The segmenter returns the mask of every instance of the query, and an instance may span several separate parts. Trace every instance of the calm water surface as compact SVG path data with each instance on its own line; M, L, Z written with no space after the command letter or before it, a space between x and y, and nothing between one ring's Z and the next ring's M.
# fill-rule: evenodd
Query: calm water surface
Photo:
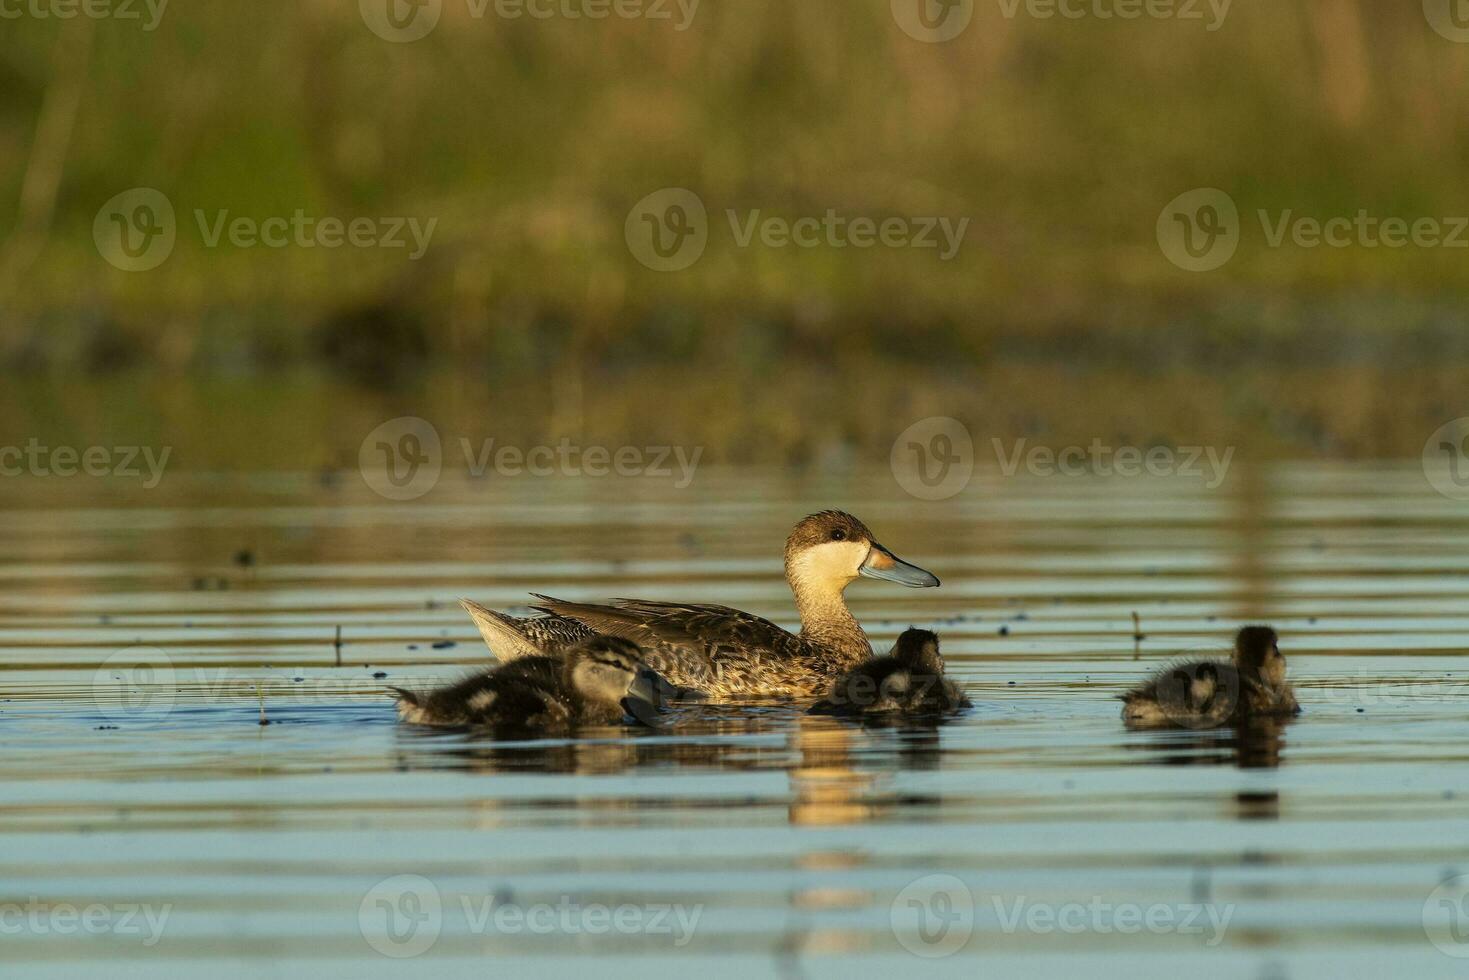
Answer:
M398 504L374 495L357 476L172 474L159 486L25 477L0 481L0 710L7 750L0 759L0 936L6 967L28 977L119 976L664 976L828 976L919 971L960 976L1462 977L1469 943L1461 889L1434 890L1469 867L1469 507L1432 494L1416 465L1237 467L1220 490L1182 479L1008 478L982 473L954 501L915 502L885 472L806 481L705 470L685 491L658 480L445 479L424 499ZM933 626L977 707L944 726L863 730L775 704L676 709L665 731L600 729L580 739L507 744L463 734L427 734L397 725L386 685L425 685L485 662L486 652L454 597L514 607L530 588L576 599L623 595L727 602L794 626L778 558L786 530L803 514L832 505L854 510L896 554L936 571L945 586L923 592L862 580L848 594L878 646L911 623ZM1248 731L1127 733L1113 695L1182 651L1221 651L1247 619L1278 626L1307 714L1292 724ZM1134 610L1147 639L1133 643Z

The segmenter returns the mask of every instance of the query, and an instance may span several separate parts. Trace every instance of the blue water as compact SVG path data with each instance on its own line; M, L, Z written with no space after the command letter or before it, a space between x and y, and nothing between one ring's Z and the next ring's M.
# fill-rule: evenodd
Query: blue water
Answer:
M982 474L954 501L914 502L884 472L807 482L768 474L703 472L690 490L610 481L445 480L424 500L394 504L352 479L329 487L306 475L176 474L154 491L0 480L0 713L7 750L0 759L0 942L7 968L27 977L544 976L841 976L919 972L968 977L1450 977L1469 967L1469 815L1469 509L1431 493L1416 465L1275 467L1212 490L1170 479L1029 478ZM453 677L488 657L455 596L512 607L532 588L572 598L635 595L728 603L794 625L778 559L786 530L803 513L838 504L862 516L891 550L940 574L944 588L919 592L862 580L848 598L879 646L911 623L933 626L976 708L941 726L867 730L777 705L678 708L663 731L601 728L578 739L506 744L400 727L385 687ZM1114 694L1179 652L1221 652L1242 621L1275 623L1307 713L1275 731L1130 733L1121 726ZM1133 643L1133 611L1148 638Z

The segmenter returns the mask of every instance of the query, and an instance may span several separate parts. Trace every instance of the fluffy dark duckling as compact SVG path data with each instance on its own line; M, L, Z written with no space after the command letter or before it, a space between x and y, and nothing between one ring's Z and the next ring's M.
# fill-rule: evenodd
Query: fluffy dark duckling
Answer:
M1123 718L1130 726L1207 728L1256 717L1297 715L1301 709L1286 678L1287 664L1279 649L1277 633L1267 626L1247 626L1237 633L1232 663L1213 661L1185 662L1168 666L1143 685L1119 697L1124 701Z
M424 695L395 688L399 696L397 707L400 718L409 723L439 726L490 726L498 729L552 732L565 732L580 724L599 725L620 723L628 713L646 722L657 713L656 679L644 664L642 649L627 639L596 635L577 644L560 656L524 657Z
M837 679L827 697L810 709L812 713L849 716L880 714L940 714L970 706L970 702L956 683L946 678L937 635L927 630L911 628L901 633L888 655L871 659Z

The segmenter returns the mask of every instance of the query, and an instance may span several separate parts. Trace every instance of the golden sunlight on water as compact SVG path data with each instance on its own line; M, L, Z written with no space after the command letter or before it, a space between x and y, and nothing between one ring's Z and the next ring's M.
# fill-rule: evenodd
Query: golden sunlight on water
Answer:
M447 479L424 501L391 503L353 479L327 484L305 474L179 475L152 491L35 479L0 481L0 707L9 749L0 762L0 920L6 960L29 977L255 975L395 976L426 967L437 974L632 975L645 968L814 976L923 969L964 976L1041 976L1084 964L1091 976L1173 977L1205 955L1221 974L1263 977L1458 976L1469 946L1442 918L1464 894L1451 880L1469 870L1469 696L1462 667L1469 616L1469 510L1430 491L1417 467L1290 465L1237 472L1217 491L1176 479L1027 478L980 472L963 495L940 504L912 500L885 473L805 481L701 471L696 492L632 482ZM830 505L857 512L893 551L940 574L943 588L916 592L863 580L848 593L878 647L912 622L933 627L976 707L946 724L861 728L780 705L678 706L660 731L611 728L574 740L511 743L407 729L396 722L386 685L421 686L487 660L456 596L514 607L533 589L573 598L631 595L724 602L793 625L779 548L796 517ZM1241 621L1276 624L1306 711L1296 722L1215 731L1136 733L1123 729L1114 694L1182 651L1222 651Z

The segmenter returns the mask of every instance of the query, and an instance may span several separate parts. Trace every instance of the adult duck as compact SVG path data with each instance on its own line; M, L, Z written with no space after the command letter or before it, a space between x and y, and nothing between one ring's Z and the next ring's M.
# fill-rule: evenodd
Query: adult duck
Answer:
M716 699L747 696L806 698L825 694L834 680L872 657L872 646L843 599L846 587L861 575L916 588L936 587L941 583L933 574L901 560L879 544L861 520L841 511L826 511L806 517L791 531L785 546L784 569L802 625L794 634L761 617L725 606L618 599L606 604L569 602L538 594L535 608L544 615L522 619L495 612L469 600L461 600L493 652L502 660L558 653L592 634L626 637L643 648L648 666L684 693Z

